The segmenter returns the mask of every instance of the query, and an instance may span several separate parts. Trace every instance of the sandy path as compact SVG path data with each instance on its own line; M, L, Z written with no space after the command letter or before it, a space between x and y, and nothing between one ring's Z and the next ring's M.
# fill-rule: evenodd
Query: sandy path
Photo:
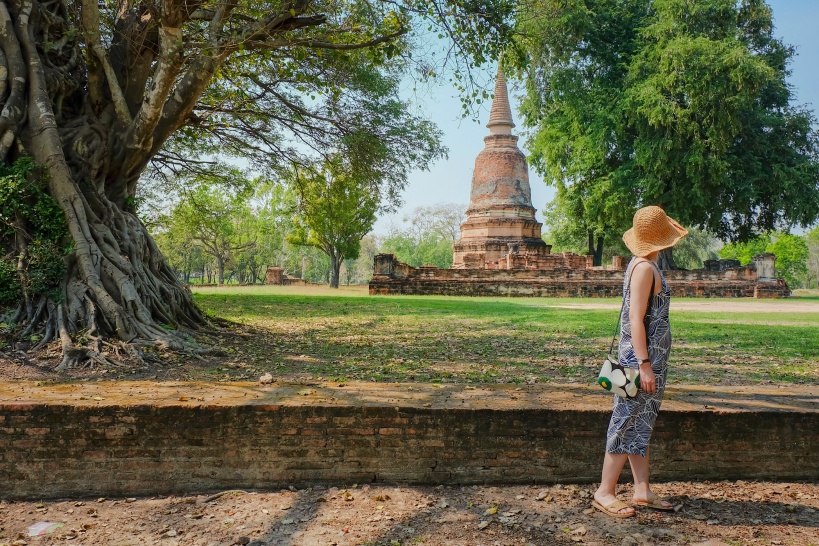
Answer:
M687 300L682 298L672 299L671 311L690 311L724 313L819 313L819 302L794 300L766 300L738 299L734 300L722 299L710 301L696 300ZM554 307L573 309L618 309L620 304L605 302L598 303L594 302L584 303L559 304Z

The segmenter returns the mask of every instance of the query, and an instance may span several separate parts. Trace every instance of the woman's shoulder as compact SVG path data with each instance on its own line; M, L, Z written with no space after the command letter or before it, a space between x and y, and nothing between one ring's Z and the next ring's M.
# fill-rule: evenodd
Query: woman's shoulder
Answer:
M664 278L654 262L641 258L636 258L639 262L634 263L631 268L629 284L632 288L636 286L640 287L648 293L653 280L655 285L662 284ZM655 293L659 292L655 287Z
M652 261L642 258L635 258L631 268L632 278L640 280L639 279L651 278L656 267Z

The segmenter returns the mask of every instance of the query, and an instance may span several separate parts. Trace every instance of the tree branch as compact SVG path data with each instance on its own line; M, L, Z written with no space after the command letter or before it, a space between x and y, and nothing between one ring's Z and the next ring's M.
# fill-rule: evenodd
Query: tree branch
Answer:
M99 61L103 69L112 98L116 114L125 127L130 125L132 121L129 109L113 68L101 43L99 8L96 0L82 0L81 24L90 48Z
M276 33L290 31L311 26L316 26L326 23L326 15L318 15L303 17L299 17L309 6L309 0L297 0L293 2L284 4L279 12L273 14L259 22L249 25L246 30L235 39L221 45L227 49L234 50L242 43L260 41Z
M228 53L224 52L217 57L202 55L190 64L185 74L178 82L173 91L173 99L166 102L162 109L160 120L154 130L153 139L151 149L142 157L143 165L157 152L176 129L183 125L190 115L196 103L211 80L216 70L222 64Z
M6 5L3 2L0 6L0 46L5 54L8 65L8 79L11 83L11 91L0 114L0 160L4 159L9 151L14 141L18 127L26 114L26 93L27 74L26 64Z
M140 109L130 126L125 139L127 152L130 156L125 165L126 176L140 172L146 163L145 157L150 153L153 144L154 132L158 124L166 102L174 86L175 79L181 69L181 59L178 58L183 46L183 38L181 28L162 26L159 30L160 53L158 63L153 75L151 87Z
M392 41L408 32L410 28L402 28L396 32L363 42L351 44L335 43L327 42L316 40L282 40L271 42L260 43L260 47L268 49L275 49L297 45L315 49L344 50L355 50L370 47Z
M254 75L249 73L243 73L242 76L246 77L262 89L270 93L278 99L282 103L293 111L303 116L319 120L335 125L337 124L337 120L321 116L310 111L292 102L280 93Z

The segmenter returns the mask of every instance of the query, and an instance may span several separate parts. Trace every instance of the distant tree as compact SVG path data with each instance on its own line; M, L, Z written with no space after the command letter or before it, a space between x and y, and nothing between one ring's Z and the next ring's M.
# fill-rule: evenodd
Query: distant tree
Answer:
M426 265L431 265L441 268L450 268L453 262L453 251L452 242L429 233L425 233L415 236L407 230L395 231L384 238L381 248L381 252L394 254L397 259L414 267Z
M533 166L558 188L561 214L577 224L576 230L608 238L627 229L637 206L659 205L685 225L698 227L724 240L747 241L759 233L813 223L819 215L819 141L812 112L791 104L792 94L786 80L794 50L774 37L771 9L761 0L588 0L581 2L541 0L520 7L520 44L529 56L507 59L521 68L527 88L522 106ZM667 266L673 266L670 253L666 253Z
M719 254L720 258L725 259L734 259L739 261L741 265L747 265L751 263L753 256L766 252L772 241L769 234L763 234L744 242L726 244L720 249Z
M256 244L240 252L239 262L246 268L253 283L263 281L267 266L281 266L289 275L293 270L288 268L289 256L293 251L286 239L288 234L294 229L293 219L296 209L296 194L293 188L282 182L265 181L256 183L254 195L251 202L256 220Z
M175 206L170 215L171 231L175 233L185 233L200 246L205 254L212 256L215 261L218 284L225 283L225 270L236 258L239 251L255 246L256 242L254 218L249 207L250 191L247 187L248 181L242 179L240 174L235 171L231 173L236 179L237 184L244 187L231 194L207 176L194 177L184 199Z
M785 279L789 286L793 288L797 288L805 286L807 270L807 262L809 254L809 250L804 237L790 234L777 234L773 243L767 247L767 251L776 255L776 262L775 264L777 276Z
M584 199L578 199L578 194L559 188L557 194L544 211L544 225L545 229L544 240L553 247L552 252L559 252L568 251L583 255L594 255L594 265L601 265L615 255L626 256L630 255L630 251L624 245L621 238L622 232L612 225L605 223L596 225L579 219L586 218L585 203ZM606 240L608 245L603 246Z
M694 228L689 230L689 235L680 241L674 248L674 259L677 266L683 269L701 269L704 265L704 261L719 258L719 250L723 244L717 238L705 231Z
M460 226L465 218L466 205L450 203L418 207L403 218L404 227L393 228L381 242L381 252L393 253L401 261L415 267L429 264L441 268L450 268L453 261L453 245L460 237Z
M374 257L380 250L380 241L378 237L372 234L369 234L362 239L360 252L355 264L355 279L358 284L368 283L372 277L374 264Z
M348 174L340 158L334 158L317 171L297 171L294 176L294 182L298 195L298 211L295 221L296 227L287 240L293 244L315 247L327 255L330 261L331 274L329 283L332 288L338 288L340 268L345 259L358 257L361 239L370 231L375 221L380 199L367 180L362 180Z
M201 247L186 230L182 232L179 225L173 226L168 221L158 220L159 225L167 224L170 226L155 236L157 245L166 257L170 266L181 275L182 279L185 283L190 283L193 271L203 271L206 259Z
M460 227L465 219L466 206L458 203L440 203L434 205L417 207L404 218L404 222L407 224L409 232L419 240L426 236L448 241L453 245L460 237Z

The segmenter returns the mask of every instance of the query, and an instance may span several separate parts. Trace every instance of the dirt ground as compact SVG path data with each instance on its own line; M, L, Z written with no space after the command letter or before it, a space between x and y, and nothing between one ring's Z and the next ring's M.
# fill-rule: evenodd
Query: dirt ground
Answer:
M591 508L592 485L514 486L493 487L461 486L422 487L370 485L344 487L320 486L302 490L290 489L274 492L228 492L223 494L139 499L92 499L51 502L0 502L0 545L72 544L118 546L143 545L181 546L225 546L247 544L254 546L402 546L423 544L433 546L518 546L568 544L639 546L654 544L716 546L723 545L819 545L819 484L737 482L656 484L655 492L670 497L678 511L666 513L641 509L635 518L615 520ZM63 523L61 527L44 536L28 537L28 527L38 522ZM630 486L621 486L621 499L630 499Z

